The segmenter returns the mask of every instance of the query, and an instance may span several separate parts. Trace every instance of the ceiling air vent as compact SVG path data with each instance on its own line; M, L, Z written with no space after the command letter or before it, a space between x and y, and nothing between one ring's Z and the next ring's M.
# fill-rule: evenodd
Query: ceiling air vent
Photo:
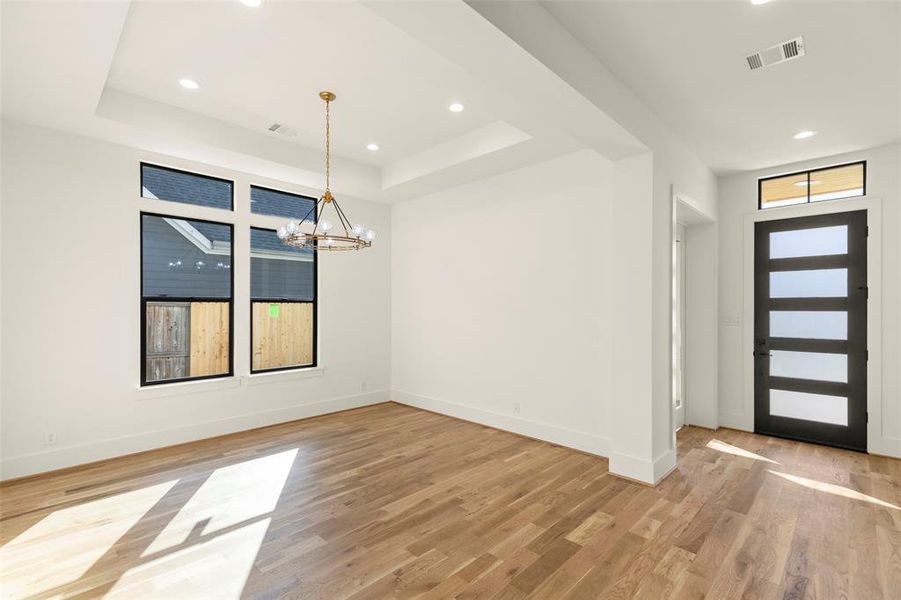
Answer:
M286 126L282 124L278 123L274 123L268 127L268 131L282 135L293 137L297 135L297 130Z
M750 70L767 67L800 57L806 54L803 38L799 37L787 41L756 52L745 57Z

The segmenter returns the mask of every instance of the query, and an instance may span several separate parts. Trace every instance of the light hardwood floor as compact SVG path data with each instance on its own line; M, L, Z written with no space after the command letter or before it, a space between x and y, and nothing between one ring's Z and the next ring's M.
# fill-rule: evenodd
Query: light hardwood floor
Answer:
M399 405L384 404L116 459L2 486L0 554L4 598L96 597L206 598L217 597L277 598L670 598L901 598L901 461L726 430L683 429L679 434L679 468L655 489L609 476L605 459Z

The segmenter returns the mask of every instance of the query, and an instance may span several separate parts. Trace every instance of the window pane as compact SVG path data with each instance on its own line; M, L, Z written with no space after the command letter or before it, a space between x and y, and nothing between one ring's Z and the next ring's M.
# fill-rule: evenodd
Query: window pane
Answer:
M793 271L779 271L770 273L770 298L847 297L848 269L841 269L828 269Z
M252 371L312 365L314 361L315 270L315 254L310 250L301 250L284 245L271 230L251 228Z
M281 216L297 219L304 219L315 222L315 212L310 213L316 203L315 199L300 195L272 190L251 185L251 212L257 214Z
M811 256L834 255L848 254L848 225L826 227L776 232L770 233L770 255L771 259Z
M313 364L313 317L314 305L310 302L252 302L252 371L309 365Z
M811 173L810 201L816 201L860 196L864 195L864 167L861 163L817 171Z
M761 208L770 208L807 203L807 173L792 175L761 181L760 194L760 202Z
M820 201L861 196L865 194L865 162L792 174L770 179L760 180L759 201L761 209Z
M770 354L770 375L791 378L848 383L848 355L810 352L785 351L773 350Z
M147 382L154 382L229 374L229 335L230 325L229 302L194 302L148 301L146 305L145 334L145 378Z
M847 340L847 312L843 311L770 311L770 337L817 339Z
M194 220L144 215L142 219L142 272L144 297L203 298L231 299L231 227L227 225Z
M165 200L223 209L232 210L233 206L233 182L225 180L142 163L141 167L142 189L142 197Z
M848 422L847 407L847 397L825 395L773 389L770 389L770 414L772 415L847 426Z
M288 246L281 242L274 231L263 229L251 228L251 299L287 299L312 301L314 293L314 255L312 250L302 250Z
M142 281L145 304L144 357L144 382L149 383L228 374L231 370L230 336L232 283L231 268L232 261L231 226L223 224L142 214Z

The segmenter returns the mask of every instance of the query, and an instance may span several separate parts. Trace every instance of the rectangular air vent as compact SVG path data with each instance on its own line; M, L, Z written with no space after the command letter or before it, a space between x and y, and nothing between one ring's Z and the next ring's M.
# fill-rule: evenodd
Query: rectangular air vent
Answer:
M297 130L278 123L274 123L268 127L268 131L282 135L293 137L297 135Z
M750 70L767 67L800 57L806 54L803 37L798 37L756 52L745 57Z

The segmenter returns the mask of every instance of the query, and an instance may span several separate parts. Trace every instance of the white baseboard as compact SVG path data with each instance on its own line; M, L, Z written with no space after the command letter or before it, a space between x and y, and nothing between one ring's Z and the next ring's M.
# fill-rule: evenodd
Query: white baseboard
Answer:
M610 472L615 475L655 486L671 472L675 469L677 462L677 454L675 448L666 452L653 461L618 452L612 452L610 458Z
M124 455L276 424L388 401L389 395L387 390L383 390L278 409L215 420L172 429L149 432L90 443L70 446L24 455L4 457L0 465L0 479L10 479L83 464Z
M879 435L878 430L875 435L868 432L868 453L897 458L901 458L901 439Z
M525 419L521 417L499 413L443 400L413 394L400 390L392 390L391 397L395 402L435 412L530 437L604 457L609 456L609 440L603 437L558 426Z
M609 469L612 474L624 477L628 479L650 484L654 485L654 466L651 461L619 452L612 452L610 456L610 462Z
M733 412L719 412L719 426L744 431L753 432L753 417L749 420L743 413Z
M677 450L674 448L655 459L653 467L654 485L656 485L676 468L677 464Z

